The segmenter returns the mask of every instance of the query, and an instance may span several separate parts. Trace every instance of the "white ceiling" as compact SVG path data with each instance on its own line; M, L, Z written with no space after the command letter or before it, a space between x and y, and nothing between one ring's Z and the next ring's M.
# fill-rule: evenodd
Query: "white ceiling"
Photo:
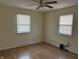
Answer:
M16 7L28 9L36 10L37 5L27 6L25 6L31 4L35 4L37 3L32 0L0 0L0 4L3 5L11 6ZM58 9L72 6L79 4L77 2L79 1L76 0L43 0L46 1L58 1L58 3L56 4L49 4L55 8L50 9L46 7L40 9L40 11L45 11Z

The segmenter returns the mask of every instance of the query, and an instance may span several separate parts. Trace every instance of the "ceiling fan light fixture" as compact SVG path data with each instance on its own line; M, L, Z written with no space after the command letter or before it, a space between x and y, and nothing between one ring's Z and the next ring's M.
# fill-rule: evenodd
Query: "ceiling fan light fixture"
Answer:
M52 9L53 7L47 4L57 4L58 2L57 1L45 2L43 1L45 0L32 0L38 3L38 8L37 6L36 10L37 10L44 7L48 7L48 8ZM37 5L37 4L35 4L33 5Z

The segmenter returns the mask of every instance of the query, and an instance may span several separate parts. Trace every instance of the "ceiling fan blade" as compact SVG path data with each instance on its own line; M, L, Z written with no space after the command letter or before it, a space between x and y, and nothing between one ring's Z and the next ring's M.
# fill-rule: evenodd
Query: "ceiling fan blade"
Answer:
M36 9L37 10L41 8L43 6L39 5Z
M57 1L54 1L50 2L46 2L43 4L54 4L59 3Z
M49 8L54 8L52 6L46 5L45 6Z
M24 6L30 6L39 5L37 4L31 4L27 5Z

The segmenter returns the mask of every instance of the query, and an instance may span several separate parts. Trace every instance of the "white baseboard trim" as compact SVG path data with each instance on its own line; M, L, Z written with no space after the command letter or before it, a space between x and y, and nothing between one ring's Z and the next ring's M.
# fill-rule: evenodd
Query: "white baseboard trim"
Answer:
M4 48L0 48L0 52L1 51L10 49L15 48L18 46L16 45L14 46L9 46Z
M37 43L42 42L44 41L34 41L36 42L27 43L18 45L18 44L11 46L3 48L0 48L0 51L6 50L19 47L25 46ZM68 50L73 53L77 54L79 53L73 50L69 49ZM55 44L45 41L46 42L52 45L59 47L59 45Z
M66 49L75 54L78 54L78 52L74 50L68 49ZM61 47L57 44L55 44L45 41L46 42L57 47Z
M25 46L37 43L41 42L43 41L37 41L35 42L34 42L23 44L18 45L18 44L11 46L3 48L0 48L0 51L6 50L19 47Z

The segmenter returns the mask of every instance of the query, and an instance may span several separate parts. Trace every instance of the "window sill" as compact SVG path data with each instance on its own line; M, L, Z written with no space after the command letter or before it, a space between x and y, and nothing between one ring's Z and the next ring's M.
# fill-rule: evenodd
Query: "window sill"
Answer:
M16 35L20 35L23 34L21 35L25 34L29 34L31 32L27 32L25 33L16 33Z

